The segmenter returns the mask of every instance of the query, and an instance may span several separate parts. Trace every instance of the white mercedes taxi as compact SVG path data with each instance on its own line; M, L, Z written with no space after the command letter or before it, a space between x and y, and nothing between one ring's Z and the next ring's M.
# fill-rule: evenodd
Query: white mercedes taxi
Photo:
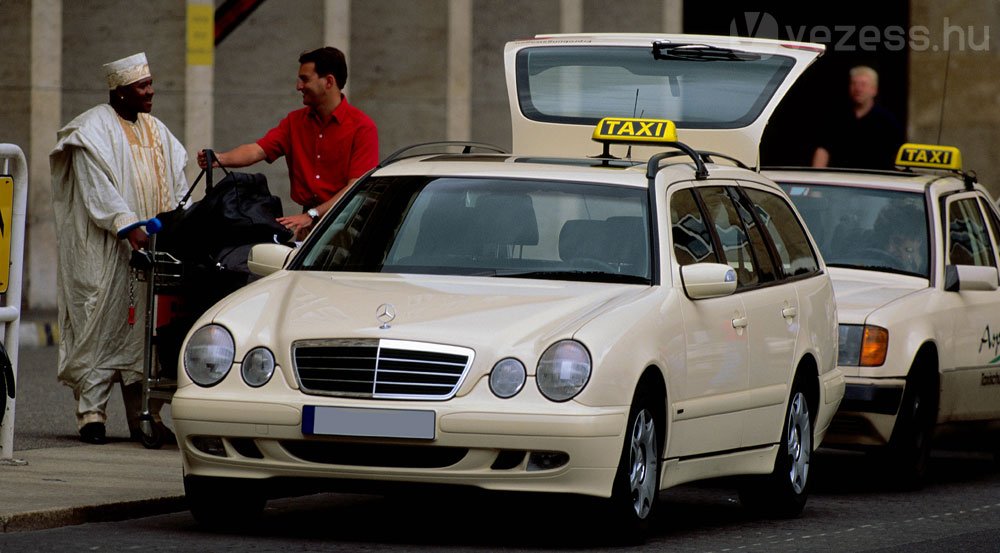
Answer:
M759 173L694 149L681 140L685 131L666 118L633 117L631 100L624 116L576 118L571 125L590 128L573 156L504 153L480 144L422 145L390 155L354 186L296 250L275 244L254 246L249 267L264 277L224 299L202 316L184 342L172 413L182 455L186 494L193 516L205 525L245 524L261 513L273 482L294 479L333 485L432 484L603 497L609 524L626 538L640 535L654 511L659 491L684 482L740 474L740 497L747 505L781 517L798 514L808 497L811 458L843 396L844 378L836 367L837 327L832 285L821 255L784 191ZM648 74L644 92L668 96L699 95L739 72L759 86L738 85L763 97L748 99L736 133L756 120L817 52L765 41L723 46L670 38L676 48L646 39L587 62L587 68ZM561 46L544 45L522 68L533 79L560 68ZM705 115L732 113L700 99L678 113L700 126ZM653 156L626 157L627 148L657 152Z
M896 162L901 171L776 169L763 172L784 187L807 222L830 269L837 296L839 319L839 365L847 380L845 398L823 445L864 449L884 454L891 477L902 487L920 486L936 430L977 430L987 447L997 451L997 435L988 433L990 423L1000 422L1000 291L998 287L1000 240L1000 216L990 196L973 174L961 171L961 153L953 147L907 144L900 149Z

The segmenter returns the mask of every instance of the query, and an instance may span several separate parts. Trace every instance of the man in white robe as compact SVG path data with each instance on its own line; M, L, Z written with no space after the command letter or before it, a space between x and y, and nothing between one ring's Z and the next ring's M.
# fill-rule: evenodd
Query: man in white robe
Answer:
M141 382L143 377L146 300L145 283L133 281L129 266L131 251L146 247L149 239L142 227L134 224L176 207L188 188L184 173L187 157L184 148L161 121L150 115L154 90L145 54L138 54L104 65L110 91L108 104L99 105L79 115L58 132L56 147L50 155L55 223L58 244L57 295L60 331L58 379L72 388L77 402L77 420L81 440L88 443L106 443L106 409L115 381L121 384L132 438L139 438L137 403L141 400Z

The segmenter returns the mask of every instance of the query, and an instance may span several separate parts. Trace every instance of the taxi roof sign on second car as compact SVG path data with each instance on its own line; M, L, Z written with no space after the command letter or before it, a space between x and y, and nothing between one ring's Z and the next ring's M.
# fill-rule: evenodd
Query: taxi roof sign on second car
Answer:
M902 145L898 151L895 165L902 167L913 167L960 171L962 167L961 156L959 149L955 147L909 143Z

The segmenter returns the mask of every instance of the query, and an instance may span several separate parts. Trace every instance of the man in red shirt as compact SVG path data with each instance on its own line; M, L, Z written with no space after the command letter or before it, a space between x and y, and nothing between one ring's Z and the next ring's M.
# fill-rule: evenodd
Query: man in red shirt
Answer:
M301 93L305 107L291 112L275 127L254 143L244 144L226 152L216 154L219 164L228 167L244 167L265 159L269 164L284 155L289 170L291 199L304 207L304 213L280 217L277 221L295 233L297 238L302 238L319 218L327 212L349 186L378 163L378 136L375 124L366 114L348 103L342 91L347 79L347 68L344 54L336 48L326 47L301 54L296 90ZM198 165L204 169L207 164L204 149L198 153Z

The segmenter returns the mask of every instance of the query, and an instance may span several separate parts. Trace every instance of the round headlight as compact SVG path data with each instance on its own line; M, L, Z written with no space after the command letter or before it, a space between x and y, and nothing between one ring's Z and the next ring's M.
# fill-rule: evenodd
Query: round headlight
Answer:
M588 381L591 373L591 362L589 354L584 346L578 342L570 340L563 340L552 345L544 352L539 361L536 373L536 380L539 389L544 396L553 401L565 401L575 396L584 388Z
M501 398L510 398L517 394L522 388L526 380L526 370L523 364L515 358L505 358L497 363L493 368L490 374L489 382L491 391L497 396Z
M206 387L215 385L227 375L233 363L235 347L231 334L223 326L211 324L199 329L192 335L186 346L183 356L183 363L186 374L197 384Z
M273 354L267 348L261 347L257 347L248 352L244 358L241 365L241 373L244 381L251 387L259 387L267 383L273 375L275 367L275 360Z

